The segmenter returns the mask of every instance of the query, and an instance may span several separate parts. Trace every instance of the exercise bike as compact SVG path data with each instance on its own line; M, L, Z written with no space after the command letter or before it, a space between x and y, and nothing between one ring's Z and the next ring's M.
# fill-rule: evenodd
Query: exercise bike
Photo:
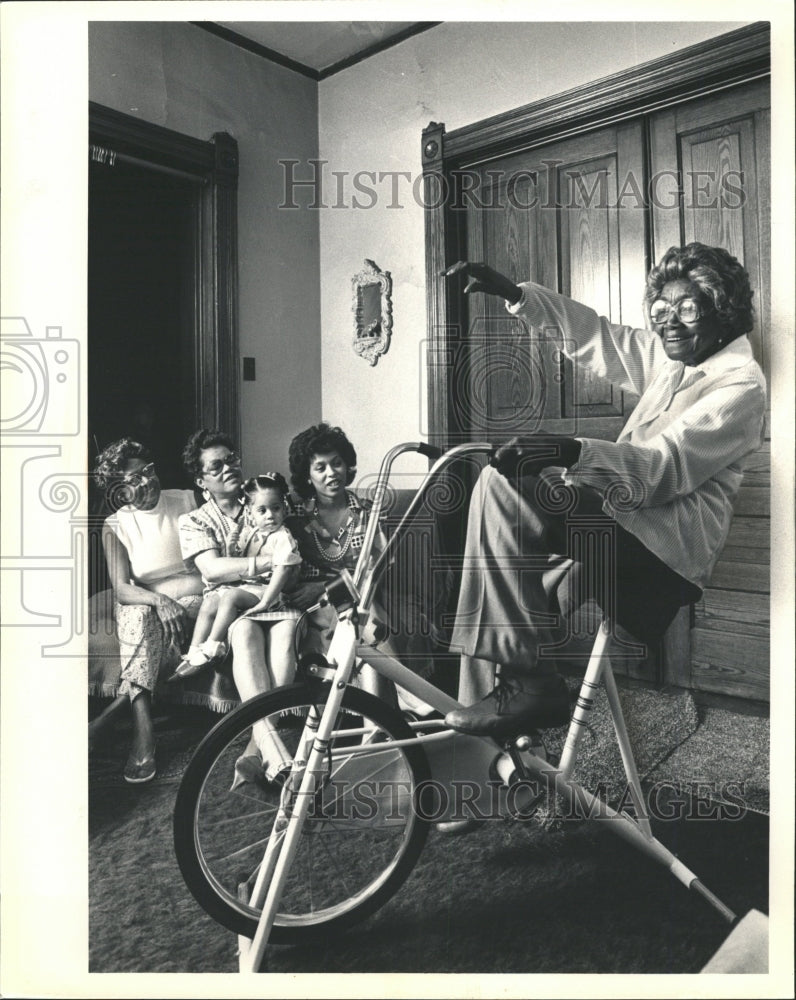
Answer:
M327 586L322 602L334 606L338 621L326 655L310 654L299 660L296 683L256 696L226 715L199 744L181 781L174 808L174 844L179 867L191 893L210 916L239 936L241 972L260 971L268 943L303 943L349 927L376 911L401 887L419 858L432 822L462 819L463 803L485 815L531 816L541 801L554 797L575 815L605 822L612 831L668 869L673 876L712 905L730 925L737 916L653 835L610 663L611 625L605 619L599 628L559 760L548 760L533 733L519 734L501 745L490 739L454 732L442 720L459 702L379 648L379 629L370 618L375 588L431 487L454 461L495 453L491 443L465 443L443 454L424 443L404 443L387 452L379 472L368 526L354 575L344 572ZM604 687L628 783L633 811L615 809L572 779L578 747L600 684ZM393 462L405 452L417 452L435 461L384 549L371 559L380 512L385 504ZM233 782L235 762L248 743L253 725L263 725L279 741L292 765L284 783ZM379 674L433 707L439 717L409 721L396 709L356 686L356 675L364 660Z

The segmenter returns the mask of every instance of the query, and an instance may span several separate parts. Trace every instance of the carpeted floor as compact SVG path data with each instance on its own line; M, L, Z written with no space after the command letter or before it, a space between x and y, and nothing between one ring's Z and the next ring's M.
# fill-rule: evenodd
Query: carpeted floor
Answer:
M564 822L545 825L495 820L462 837L446 837L434 830L410 879L378 913L338 939L313 948L269 947L267 969L274 972L629 973L698 972L729 932L712 910L664 871L595 824ZM89 969L93 972L237 972L237 938L208 918L191 897L176 866L171 839L171 811L180 776L195 743L218 717L206 712L185 709L158 720L158 778L151 784L131 788L120 779L127 744L123 728L91 757L90 768L90 944ZM694 799L663 779L660 816L654 831L726 904L742 915L752 908L767 912L768 820L764 815L736 809L734 815L693 807ZM664 747L665 723L658 727L661 737L639 761L648 783L668 770L679 777L674 759L700 732L700 722L689 704L678 703L672 707L681 727L675 749ZM645 697L628 709L629 719L646 711L662 720L665 714ZM595 715L593 750L601 738L602 724ZM730 726L723 744L736 743Z
M657 783L674 783L681 787L702 788L713 800L724 801L734 798L743 801L745 808L768 815L770 806L769 783L770 740L770 720L766 717L740 715L723 708L701 708L699 723L692 735L652 768L648 776Z
M619 693L622 710L640 778L645 778L659 764L696 733L699 723L697 710L691 695L685 691L673 694L641 688L621 689ZM574 777L587 788L593 788L600 782L609 801L617 802L625 791L627 782L605 691L601 688L597 693L586 730L581 738ZM568 726L545 733L545 743L548 751L560 755L568 730Z

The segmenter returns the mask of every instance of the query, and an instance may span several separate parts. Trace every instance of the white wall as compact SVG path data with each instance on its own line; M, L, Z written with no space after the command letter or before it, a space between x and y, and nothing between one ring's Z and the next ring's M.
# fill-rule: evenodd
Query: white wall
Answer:
M89 99L205 140L215 131L229 131L240 148L239 219L240 352L257 359L257 383L241 383L241 426L246 468L286 468L287 445L294 433L322 417L345 427L358 449L360 473L373 472L392 443L426 438L424 218L411 186L421 178L420 132L432 120L444 123L449 131L740 27L738 22L684 23L535 23L447 22L316 84L184 22L90 22ZM374 368L354 353L351 279L368 257L393 275L394 337L389 351ZM312 191L296 187L297 211L278 208L284 200L282 158L298 160L296 179L312 178L311 158L324 159L322 197L327 209L311 209ZM389 179L361 180L376 189L375 200L354 188L354 174L408 172L411 179L399 178L396 198ZM421 471L426 462L405 458L400 468Z
M344 426L358 448L360 473L376 469L384 451L398 441L424 438L426 390L422 343L426 333L423 210L413 199L408 182L400 180L398 205L391 195L391 182L366 182L377 189L378 203L367 209L353 208L352 175L359 171L409 171L413 180L422 175L420 152L421 131L431 120L444 123L448 131L557 93L740 27L740 23L445 23L320 82L319 121L320 158L327 160L326 202L332 205L338 200L334 171L349 172L342 208L329 207L321 212L321 299L323 416ZM374 369L352 351L351 276L361 269L365 256L392 273L394 288L394 333L391 348ZM403 468L424 469L425 462L404 460ZM371 200L360 194L360 204Z
M273 468L287 472L287 447L295 431L320 418L321 400L319 321L319 255L318 216L316 212L282 210L282 158L308 159L317 155L317 82L249 53L186 22L90 22L89 27L89 96L92 101L207 141L217 130L231 133L239 145L239 338L241 355L256 357L257 382L240 382L242 443L246 472L254 473Z

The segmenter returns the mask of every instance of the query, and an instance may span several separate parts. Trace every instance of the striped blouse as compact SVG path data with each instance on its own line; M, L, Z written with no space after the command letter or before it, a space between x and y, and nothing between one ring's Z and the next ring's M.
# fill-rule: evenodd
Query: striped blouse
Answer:
M231 517L223 513L215 501L211 499L198 508L181 516L178 522L179 538L182 557L186 568L195 570L195 557L205 551L214 550L222 557L239 555L237 544L239 533L237 529L240 519L243 515L243 505L240 506L237 516ZM223 584L211 584L205 580L205 591L215 589Z

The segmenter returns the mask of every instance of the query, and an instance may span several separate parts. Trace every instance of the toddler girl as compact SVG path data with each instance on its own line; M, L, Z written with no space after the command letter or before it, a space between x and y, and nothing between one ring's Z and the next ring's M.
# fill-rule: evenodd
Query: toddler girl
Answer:
M169 681L189 677L227 655L226 636L230 626L242 613L257 614L270 620L299 617L296 612L286 606L281 593L290 578L290 567L301 564L296 540L283 522L288 512L286 501L289 485L279 473L269 472L249 479L244 484L245 508L242 527L236 527L228 540L228 553L248 558L248 569L238 584L222 584L206 591L196 623L190 648Z

